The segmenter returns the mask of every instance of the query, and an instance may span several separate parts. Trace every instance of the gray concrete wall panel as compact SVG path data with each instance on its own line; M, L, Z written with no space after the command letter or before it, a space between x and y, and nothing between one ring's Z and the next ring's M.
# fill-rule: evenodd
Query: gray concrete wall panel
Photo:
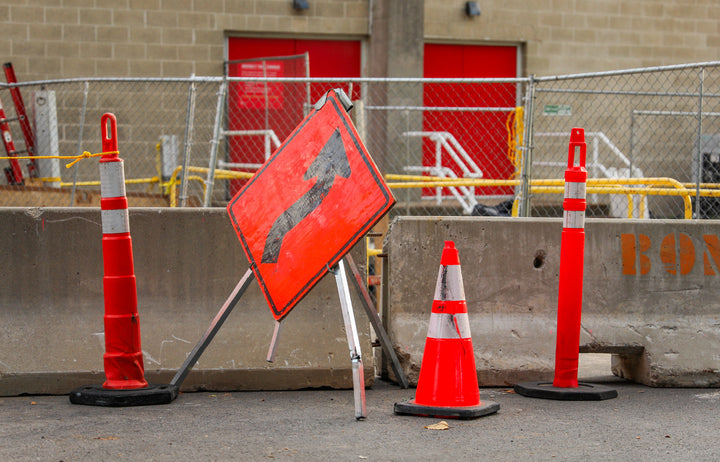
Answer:
M0 208L0 228L6 239L0 240L0 349L0 396L24 393L66 393L78 386L103 382L104 324L102 234L99 209L61 208ZM182 364L249 266L225 209L162 209L130 209L130 221L146 377L149 382L167 383ZM352 372L348 345L334 278L326 277L285 318L274 364L265 361L275 322L257 283L253 282L184 383L184 390L298 389L312 387L352 388ZM369 323L358 298L353 292L353 301L363 354L366 380L370 384L375 376Z

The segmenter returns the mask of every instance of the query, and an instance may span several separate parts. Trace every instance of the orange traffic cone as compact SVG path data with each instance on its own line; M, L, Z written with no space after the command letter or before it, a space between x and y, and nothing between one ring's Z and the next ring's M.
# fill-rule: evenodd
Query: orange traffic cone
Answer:
M498 412L499 404L487 401L483 403L480 398L475 362L458 252L452 241L446 241L442 256L422 362L415 399L404 403L396 403L393 410L397 414L467 419L475 418Z

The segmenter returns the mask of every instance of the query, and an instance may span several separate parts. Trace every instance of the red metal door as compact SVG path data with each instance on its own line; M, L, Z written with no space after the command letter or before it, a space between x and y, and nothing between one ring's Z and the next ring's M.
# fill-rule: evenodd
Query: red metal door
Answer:
M464 111L448 110L426 111L423 120L423 130L427 132L447 132L455 138L482 171L483 178L508 179L514 174L514 167L508 156L508 131L506 125L511 111L496 108L514 108L517 104L516 85L512 83L468 84L432 83L424 87L424 106L432 107L472 108ZM424 77L429 78L517 78L517 46L486 46L439 44L426 44L424 48ZM435 143L426 138L423 149L423 166L436 166ZM512 194L512 188L504 187L476 188L476 195ZM447 153L443 152L441 162L444 167L449 167L459 176L463 176L462 171ZM427 189L425 195L435 192Z
M309 65L309 76L314 77L359 77L361 66L360 41L282 39L231 37L228 41L228 77L307 77L306 60ZM307 104L313 104L329 89L338 87L338 83L314 83L310 86L303 83L271 82L242 82L230 84L228 91L228 130L252 133L271 130L281 143L302 120L307 110ZM267 153L265 136L260 133L229 137L229 162L260 164L264 162ZM232 181L230 187L231 196L235 194L243 183L239 181ZM359 97L359 85L353 87L353 98ZM276 150L274 144L269 151Z

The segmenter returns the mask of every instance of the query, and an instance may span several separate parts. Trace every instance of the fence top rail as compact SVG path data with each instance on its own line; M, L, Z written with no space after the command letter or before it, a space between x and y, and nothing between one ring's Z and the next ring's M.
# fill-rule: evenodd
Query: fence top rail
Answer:
M348 82L361 83L467 83L525 83L529 82L529 78L389 78L367 77L262 77L226 77L227 81L232 82L292 82L315 83L344 83Z
M696 69L712 67L720 67L720 61L712 61L708 62L692 63L676 65L659 66L640 68L635 68L619 70L588 73L582 73L561 75L541 77L533 76L532 80L535 82L545 82L588 78L607 77L622 75L682 70L691 69Z
M193 76L184 78L168 77L95 77L55 79L20 82L9 84L0 82L0 89L15 87L73 83L85 83L89 82L104 83L177 83L221 82L224 77L206 77Z
M182 83L215 82L219 83L223 81L236 82L291 82L314 83L344 83L348 82L365 83L463 83L467 84L478 83L535 83L577 79L602 77L632 74L716 67L720 67L720 61L694 63L629 69L611 71L560 75L541 77L536 76L512 78L392 78L370 77L235 77L213 76L165 77L84 77L60 79L54 79L20 82L10 84L0 82L0 89L25 86L71 83L100 82L169 82Z
M206 83L235 82L308 83L345 83L349 82L358 83L524 83L529 82L529 78L381 78L359 77L254 77L192 76L190 77L98 77L55 79L20 82L10 84L0 82L0 89L18 86L30 86L73 83L95 82L102 83L194 83L202 82Z

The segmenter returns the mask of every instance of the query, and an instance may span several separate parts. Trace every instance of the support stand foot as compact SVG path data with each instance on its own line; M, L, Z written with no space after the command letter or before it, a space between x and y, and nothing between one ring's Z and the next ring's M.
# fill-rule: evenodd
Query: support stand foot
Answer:
M585 383L580 382L578 388L570 388L554 387L551 381L544 382L535 382L519 383L514 386L514 391L519 394L527 397L571 401L597 401L615 398L619 395L616 390L607 386Z
M151 384L147 387L138 389L104 389L102 385L90 386L83 386L72 391L69 396L70 402L74 404L113 407L122 407L167 404L171 403L178 395L178 387L166 384Z
M468 420L496 413L500 408L499 404L491 401L481 401L477 406L445 407L417 405L413 400L403 403L395 403L394 408L394 413L400 415L405 415L426 416L440 418L454 418L462 420Z

